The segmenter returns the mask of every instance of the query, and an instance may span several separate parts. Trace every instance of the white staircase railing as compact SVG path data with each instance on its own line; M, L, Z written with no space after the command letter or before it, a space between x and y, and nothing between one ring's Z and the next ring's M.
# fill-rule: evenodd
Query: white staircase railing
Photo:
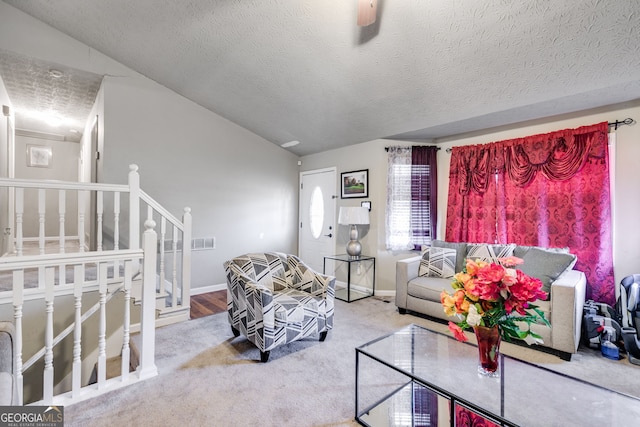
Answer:
M50 255L46 260L41 255L5 258L11 260L0 263L0 272L11 271L13 278L13 301L16 336L15 344L16 354L16 379L20 404L23 404L23 373L39 358L44 358L43 384L42 400L29 402L46 405L74 403L130 383L157 375L155 363L155 272L157 235L153 229L155 225L152 221L147 221L141 249L111 251L107 253L94 252ZM45 304L44 347L23 364L23 307L25 300L25 272L37 264L45 269L44 298ZM124 292L122 323L123 331L121 376L106 380L106 351L107 301L113 292ZM132 321L130 311L131 288L136 268L142 262L142 305L140 317L141 334L140 365L134 377L129 374L129 334ZM100 319L96 333L98 337L97 384L82 386L82 335L83 321L93 313L98 312ZM74 331L72 373L72 386L70 391L54 396L54 348L70 331ZM54 339L54 299L65 291L74 295L74 322ZM100 295L97 309L92 308L82 314L83 296L89 292L96 292ZM56 270L60 278L70 266L73 272L70 283L56 284ZM87 280L87 268L96 268L97 279ZM124 275L118 279L113 275L117 265L122 265ZM114 288L109 290L110 283Z
M0 291L0 303L9 301L13 304L16 329L19 363L17 367L20 399L22 404L22 375L35 360L44 358L42 404L74 403L114 387L156 375L154 338L155 326L188 319L190 306L191 234L191 215L189 207L184 209L182 221L175 217L139 188L138 166L131 164L127 185L28 180L0 178L0 191L7 191L15 213L10 219L14 244L12 253L0 258L0 286L10 276L12 291ZM125 308L122 323L122 372L118 378L106 380L106 337L107 303L115 292L124 291ZM45 304L44 346L22 365L23 326L23 305L26 300L43 299ZM82 342L82 325L94 313L99 314L97 384L82 387L81 367L86 364L80 351ZM73 331L74 335L71 390L54 397L53 370L54 347ZM73 295L75 307L72 323L54 338L53 333L54 299L64 294ZM139 328L141 334L140 363L136 375L129 375L129 334ZM82 298L90 292L98 292L99 302L87 312L82 313ZM139 323L132 322L130 310L131 299L142 304ZM134 279L142 273L142 285L136 286ZM156 223L160 225L160 239L154 229ZM141 235L140 227L144 221L146 231ZM78 210L69 217L69 211L74 210L74 202ZM37 248L29 249L29 244L37 242ZM146 206L146 218L140 216Z
M158 299L159 325L188 319L190 307L191 253L191 229L192 225L190 208L185 208L181 220L171 214L140 188L137 165L131 165L127 185L15 179L0 178L0 192L5 188L10 194L9 200L13 200L15 215L11 219L14 247L13 256L26 256L25 243L37 242L37 248L30 252L42 255L66 252L71 245L75 252L84 253L91 249L100 252L124 248L139 249L141 236L140 227L145 220L153 220L160 225L159 260L156 271L159 278L156 288ZM76 204L78 210L70 218L67 207ZM44 270L40 267L38 283L44 284ZM121 215L128 208L128 215L123 222ZM57 224L57 230L50 232L51 224ZM141 215L143 206L146 206L146 218ZM122 232L123 228L128 228L128 235ZM46 245L53 240L57 245ZM106 241L105 236L110 237L110 243ZM65 281L64 274L59 280ZM168 243L171 250L165 249Z

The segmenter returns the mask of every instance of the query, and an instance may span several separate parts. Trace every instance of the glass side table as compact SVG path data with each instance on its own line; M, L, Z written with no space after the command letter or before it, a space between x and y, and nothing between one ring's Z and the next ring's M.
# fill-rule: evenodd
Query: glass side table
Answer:
M337 261L334 265L334 271L332 275L336 276L336 298L349 303L361 299L374 295L375 289L375 257L363 255L355 257L345 254L339 254L324 257L323 268L323 273L327 275L327 261ZM339 279L344 277L344 273L338 264L346 264L346 281ZM356 270L357 282L352 283L353 274L352 270L355 266Z

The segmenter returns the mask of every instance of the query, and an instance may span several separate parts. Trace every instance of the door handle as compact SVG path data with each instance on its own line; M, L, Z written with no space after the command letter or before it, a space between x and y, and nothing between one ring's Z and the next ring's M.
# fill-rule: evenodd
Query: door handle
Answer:
M327 234L329 235L323 235L330 238L332 237L332 233Z

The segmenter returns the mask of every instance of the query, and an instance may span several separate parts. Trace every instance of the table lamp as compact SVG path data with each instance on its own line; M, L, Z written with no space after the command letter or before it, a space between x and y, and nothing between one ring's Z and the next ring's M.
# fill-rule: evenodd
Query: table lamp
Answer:
M341 207L339 213L338 223L342 225L350 225L350 231L349 235L350 239L346 247L347 254L354 257L359 257L361 254L362 246L358 239L358 234L357 225L365 225L369 224L369 211L363 207Z

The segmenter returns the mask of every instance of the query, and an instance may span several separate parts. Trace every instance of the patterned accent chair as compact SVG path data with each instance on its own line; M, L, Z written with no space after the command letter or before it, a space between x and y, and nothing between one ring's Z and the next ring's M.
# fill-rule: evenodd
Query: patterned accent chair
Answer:
M328 332L333 326L335 283L335 277L323 275L314 271L295 256L277 252L244 254L224 263L227 281L228 318L235 337L242 334L261 351L261 362L267 362L271 350L275 347L311 336L319 336L320 341L324 341Z

